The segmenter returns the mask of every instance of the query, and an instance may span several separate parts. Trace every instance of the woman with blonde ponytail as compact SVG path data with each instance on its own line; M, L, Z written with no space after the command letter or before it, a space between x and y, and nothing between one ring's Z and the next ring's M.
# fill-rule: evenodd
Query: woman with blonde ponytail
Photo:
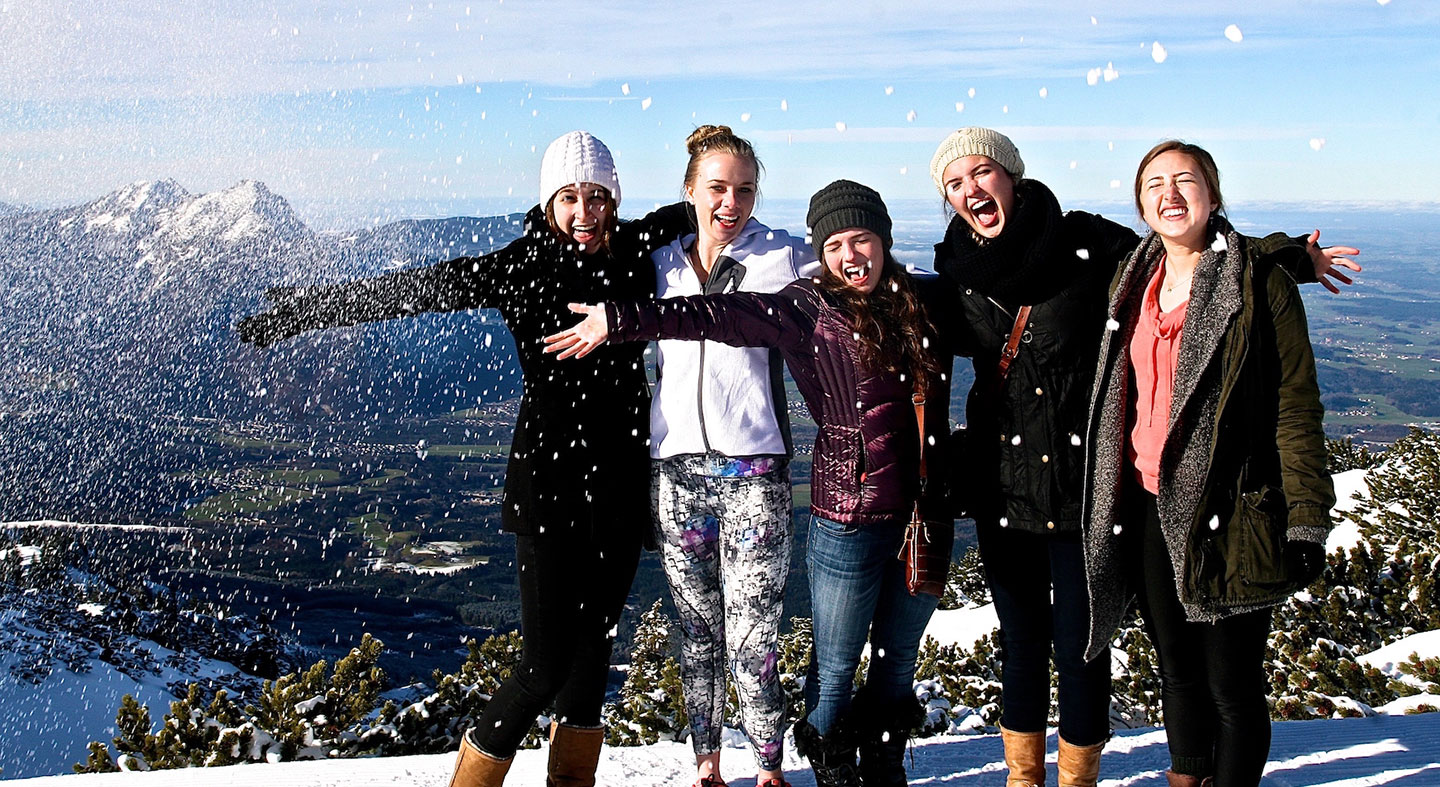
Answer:
M785 703L777 668L779 622L793 539L788 461L791 445L779 353L763 347L734 347L714 341L658 341L659 378L651 408L652 497L656 539L682 630L682 681L700 787L724 787L719 767L728 671L733 675L743 728L754 750L758 785L781 785ZM662 298L737 292L775 293L798 278L816 273L815 257L804 241L752 219L762 167L752 146L725 126L706 125L695 130L686 141L690 156L684 179L684 196L694 207L698 230L653 253L657 295Z

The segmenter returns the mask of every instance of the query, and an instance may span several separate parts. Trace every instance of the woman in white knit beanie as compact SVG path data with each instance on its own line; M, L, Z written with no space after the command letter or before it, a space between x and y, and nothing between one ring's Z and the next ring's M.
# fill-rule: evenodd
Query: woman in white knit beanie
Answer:
M525 217L525 234L503 249L478 257L464 257L367 280L317 288L271 290L272 309L240 322L241 339L263 347L308 330L444 311L497 308L513 336L525 384L510 452L501 512L503 529L516 534L516 566L524 647L521 662L495 692L462 740L451 787L499 787L519 746L544 711L551 709L548 785L592 786L604 735L600 714L606 690L612 642L636 568L649 516L649 394L643 345L614 345L577 362L560 363L541 352L542 338L574 322L566 304L653 296L655 279L648 255L693 226L683 203L666 206L635 222L617 222L621 188L610 151L590 133L575 130L553 141L541 162L539 203Z

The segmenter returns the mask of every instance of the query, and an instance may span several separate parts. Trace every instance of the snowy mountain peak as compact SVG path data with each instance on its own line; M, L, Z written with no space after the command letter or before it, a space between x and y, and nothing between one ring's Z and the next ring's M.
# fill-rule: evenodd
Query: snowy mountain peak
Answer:
M157 214L171 210L190 197L189 193L175 181L170 178L156 181L135 181L84 206L81 211L81 225L85 231L101 229L121 234L143 232L151 226Z
M193 198L175 210L173 217L161 230L168 240L181 241L204 236L211 236L227 242L234 242L263 235L288 237L308 230L285 200L271 191L260 181L244 180L233 186Z

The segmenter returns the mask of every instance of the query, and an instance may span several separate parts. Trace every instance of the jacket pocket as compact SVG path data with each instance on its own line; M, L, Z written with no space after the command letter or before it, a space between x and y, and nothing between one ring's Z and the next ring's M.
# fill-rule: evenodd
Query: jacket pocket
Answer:
M1240 494L1230 526L1231 536L1227 561L1233 568L1233 581L1228 583L1230 599L1237 603L1260 603L1288 595L1293 584L1287 576L1283 554L1285 538L1285 518L1283 494L1271 486Z

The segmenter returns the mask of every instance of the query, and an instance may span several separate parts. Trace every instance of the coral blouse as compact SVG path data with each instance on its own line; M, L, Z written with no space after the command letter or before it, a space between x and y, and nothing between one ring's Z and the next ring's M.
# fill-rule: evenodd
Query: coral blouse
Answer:
M1188 305L1188 288L1186 300L1168 312L1161 312L1158 299L1166 268L1163 264L1158 266L1145 291L1136 328L1130 342L1130 363L1136 390L1132 421L1127 448L1127 455L1142 486L1152 494L1158 494L1158 474L1161 455L1169 425L1173 385L1185 317Z

